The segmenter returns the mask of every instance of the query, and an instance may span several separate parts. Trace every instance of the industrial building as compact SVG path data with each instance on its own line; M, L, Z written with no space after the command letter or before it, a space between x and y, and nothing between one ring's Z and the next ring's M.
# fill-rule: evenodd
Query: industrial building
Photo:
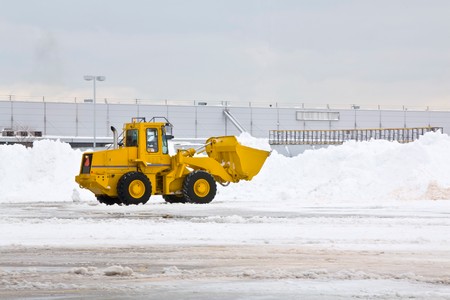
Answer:
M91 146L95 137L98 146L108 144L112 141L111 125L121 129L123 123L129 122L132 117L150 117L159 116L166 117L174 126L174 134L178 141L191 141L200 143L210 136L231 135L239 135L243 130L255 137L270 139L274 148L282 146L288 153L293 154L285 145L296 145L294 153L310 147L340 143L345 140L352 139L360 140L378 138L407 142L428 131L442 130L445 134L450 128L450 111L444 109L395 107L367 107L352 105L338 107L326 105L318 106L291 103L291 104L249 102L237 104L224 101L219 102L197 101L174 102L166 101L139 101L115 102L104 100L95 102L89 99L81 101L26 101L7 99L0 101L0 130L2 130L1 143L29 143L37 139L48 138L57 138L70 143L75 147ZM298 150L300 143L303 149Z

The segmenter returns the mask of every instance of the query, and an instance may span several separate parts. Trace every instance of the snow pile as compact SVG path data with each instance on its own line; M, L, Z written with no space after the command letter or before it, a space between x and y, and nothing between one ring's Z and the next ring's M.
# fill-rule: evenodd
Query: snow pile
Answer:
M74 180L75 175L79 172L82 151L74 150L68 144L57 141L44 140L33 143L35 144L31 149L21 145L0 145L0 172L2 175L0 178L0 187L2 192L0 198L0 202L55 201L72 201L73 191L79 189ZM78 195L89 196L87 192L79 190Z
M175 266L171 266L163 268L163 272L161 272L165 275L172 276L178 276L183 274L183 271L182 271Z
M245 146L268 151L271 151L271 148L268 142L268 139L256 138L252 136L248 133L243 133L237 137L238 142Z
M116 265L115 266L111 266L107 268L104 270L104 274L107 276L129 276L133 275L133 271L132 269L128 267L124 267Z
M250 182L241 182L221 191L221 197L252 201L264 200L269 201L324 201L331 202L406 199L450 199L450 156L448 152L450 148L450 138L447 134L435 133L429 133L412 143L403 144L381 140L374 140L367 142L359 142L351 141L339 146L333 146L316 150L309 150L302 154L292 158L284 157L274 151L268 159L259 174Z
M317 150L310 150L296 157L291 158L285 157L273 151L260 172L251 182L242 181L225 188L220 187L216 199L226 201L256 201L260 202L285 201L322 201L331 202L407 199L450 199L450 139L449 135L437 133L428 133L417 141L407 144L383 141L357 142L348 142L340 146L334 146ZM0 187L2 191L0 202L61 201L94 201L94 196L89 191L80 189L73 179L79 172L82 151L71 149L69 144L46 140L35 142L31 149L20 145L0 145L0 173ZM237 138L244 145L266 150L271 148L265 139L256 139L247 134L243 134Z
M75 267L70 270L69 273L73 274L82 275L93 275L97 272L97 268L95 267L90 266L88 267Z
M87 267L75 267L70 270L69 273L72 274L88 276L98 275L102 274L106 276L131 276L135 273L134 272L130 267L123 267L119 265L114 265L108 267L101 272L95 267L91 266Z

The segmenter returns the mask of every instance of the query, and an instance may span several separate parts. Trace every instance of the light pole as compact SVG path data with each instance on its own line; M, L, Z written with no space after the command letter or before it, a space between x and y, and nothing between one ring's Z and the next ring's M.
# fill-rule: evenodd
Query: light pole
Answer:
M93 147L95 150L96 146L96 81L105 81L105 76L101 76L85 75L84 78L84 80L89 81L93 80L93 101L94 109L93 128L94 126L93 135Z

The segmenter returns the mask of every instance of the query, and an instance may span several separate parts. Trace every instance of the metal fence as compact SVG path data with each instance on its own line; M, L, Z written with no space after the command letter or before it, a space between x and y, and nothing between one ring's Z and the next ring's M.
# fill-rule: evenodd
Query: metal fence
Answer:
M302 100L297 100L285 101L277 99L270 100L254 99L250 101L220 100L214 99L210 100L200 99L163 99L131 98L99 97L95 100L99 104L123 104L146 105L161 105L165 106L169 105L178 106L200 106L205 105L210 106L233 107L244 107L265 108L263 107L278 108L311 109L326 110L384 110L407 111L450 111L450 106L426 105L379 104L332 103L325 103L309 102ZM92 95L88 96L66 97L32 96L18 95L8 94L10 95L0 95L0 101L25 102L63 103L70 103L74 104L89 103L93 103Z

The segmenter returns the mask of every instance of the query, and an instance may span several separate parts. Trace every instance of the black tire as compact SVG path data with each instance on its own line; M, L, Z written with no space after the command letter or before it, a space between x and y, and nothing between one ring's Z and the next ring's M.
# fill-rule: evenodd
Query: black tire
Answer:
M121 203L121 202L118 198L112 197L105 195L96 195L98 202L108 205L112 205L116 204L120 205Z
M184 181L183 186L183 194L187 201L190 203L204 204L209 203L213 200L216 194L217 188L216 183L214 179L210 174L206 172L201 170L197 170L187 175Z
M149 200L151 193L152 189L151 184L147 176L142 173L138 172L130 172L123 175L119 180L117 187L117 192L120 200L123 204L128 205L132 205L145 204Z
M171 203L185 203L187 202L186 198L182 195L163 195L163 198L166 202Z

